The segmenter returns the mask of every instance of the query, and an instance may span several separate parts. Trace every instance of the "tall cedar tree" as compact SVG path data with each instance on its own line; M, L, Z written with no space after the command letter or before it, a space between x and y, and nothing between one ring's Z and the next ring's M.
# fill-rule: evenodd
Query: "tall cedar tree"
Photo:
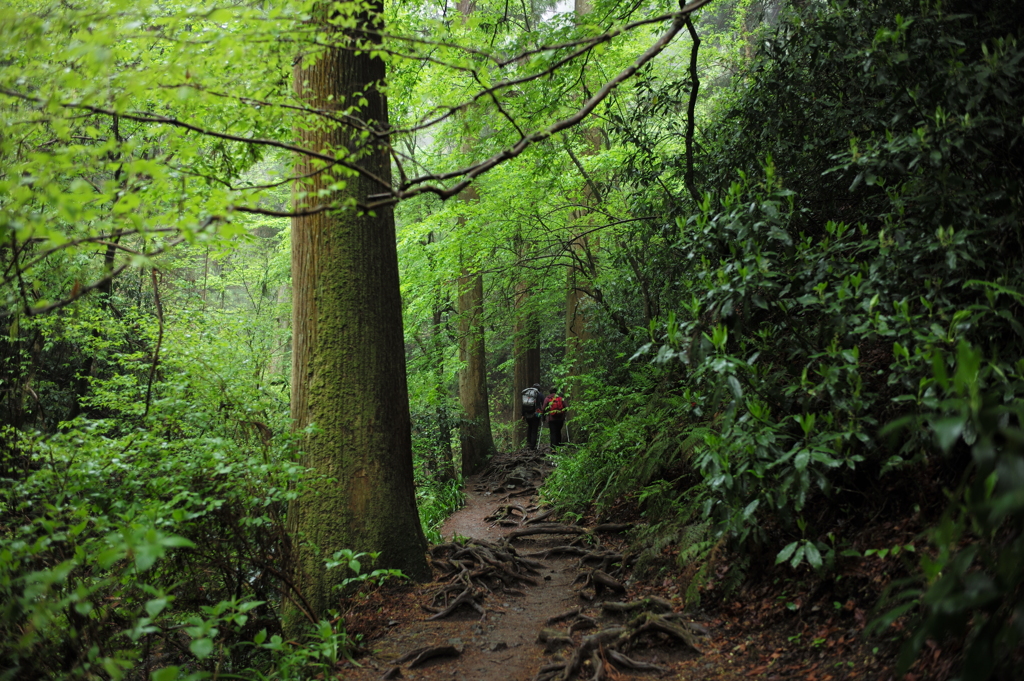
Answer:
M289 523L296 536L290 557L296 597L286 617L286 632L296 634L306 609L312 618L321 618L338 603L334 589L346 569L325 570L324 561L340 549L381 553L377 566L400 569L413 579L427 576L426 543L418 519L414 495L409 411L394 219L390 206L370 213L343 206L385 189L373 177L391 183L386 131L388 127L387 101L380 89L385 77L385 62L353 47L358 35L345 36L328 21L328 4L323 2L316 12L325 32L341 46L328 47L314 59L296 62L293 87L307 106L320 111L338 111L364 100L357 114L362 123L352 124L353 116L321 117L316 124L296 130L300 146L355 161L367 173L349 178L344 188L330 195L337 210L292 218L293 321L292 416L296 428L316 427L303 440L302 462L324 477L291 505ZM319 162L301 157L296 176L309 177L300 188L310 199L297 195L297 208L323 201L315 196L331 183ZM382 3L376 0L357 16L359 27L380 26Z

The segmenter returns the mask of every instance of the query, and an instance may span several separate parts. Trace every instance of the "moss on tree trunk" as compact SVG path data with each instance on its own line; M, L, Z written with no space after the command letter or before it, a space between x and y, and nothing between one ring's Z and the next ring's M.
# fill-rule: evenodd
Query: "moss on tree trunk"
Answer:
M315 424L315 429L302 439L302 463L321 475L289 508L289 526L295 536L290 555L293 582L301 598L286 607L286 632L293 636L300 633L304 612L317 619L339 603L334 587L346 575L343 568L326 571L323 563L338 549L381 552L377 567L399 568L412 578L426 578L425 542L415 504L409 416L394 219L390 207L366 214L353 206L365 196L384 190L380 182L362 175L349 177L343 190L317 197L328 185L327 175L342 175L339 165L320 173L325 164L305 156L298 161L297 176L309 178L297 187L296 205L301 208L329 200L340 209L292 219L293 318L292 415L297 430ZM365 99L355 116L365 122L371 134L321 118L314 123L305 118L297 131L301 146L354 162L387 184L391 181L387 146L387 103L377 86L385 77L385 64L366 53L328 47L315 60L295 65L295 90L308 106L321 110L339 110ZM359 19L371 23L380 4ZM324 25L334 39L346 39Z

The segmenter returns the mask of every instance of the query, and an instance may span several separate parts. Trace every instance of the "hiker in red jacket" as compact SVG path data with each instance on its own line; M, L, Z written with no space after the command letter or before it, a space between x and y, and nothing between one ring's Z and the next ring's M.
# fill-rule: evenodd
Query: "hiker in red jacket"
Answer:
M557 388L552 387L549 394L544 400L542 412L546 420L549 432L552 451L561 445L561 435L565 420L566 414L566 404L564 398L558 395Z

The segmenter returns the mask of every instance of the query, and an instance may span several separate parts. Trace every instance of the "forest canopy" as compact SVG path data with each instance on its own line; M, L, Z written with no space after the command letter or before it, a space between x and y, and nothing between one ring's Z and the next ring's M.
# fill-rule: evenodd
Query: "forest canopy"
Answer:
M1022 9L1019 2L726 0L527 2L178 2L9 0L0 11L0 671L3 678L308 678L328 671L359 648L330 604L361 586L426 570L421 541L439 542L438 524L460 503L461 485L496 453L524 445L518 394L532 384L555 385L569 401L568 439L543 495L564 514L605 516L627 505L643 519L633 537L639 570L661 570L677 582L690 608L727 596L764 567L816 582L827 607L863 587L844 577L858 560L903 552L883 584L867 587L878 603L867 633L899 640L898 668L910 666L930 640L957 639L964 678L1006 678L1020 662L1024 615L1024 306ZM395 519L374 534L347 516L322 527L309 510L341 488L341 503ZM878 535L878 518L906 519L907 536ZM406 556L374 536L408 537Z

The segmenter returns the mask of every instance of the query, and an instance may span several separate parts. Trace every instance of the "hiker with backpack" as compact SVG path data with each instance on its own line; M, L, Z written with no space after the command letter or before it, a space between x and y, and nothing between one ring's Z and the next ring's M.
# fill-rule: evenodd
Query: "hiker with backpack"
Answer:
M522 411L522 415L527 425L527 437L528 447L532 450L536 451L538 444L539 429L541 421L541 415L543 395L541 391L539 382L523 390L521 394Z
M566 404L564 398L558 395L557 388L552 387L549 394L544 400L542 412L546 419L549 431L551 445L552 451L561 445L561 435L565 420L566 414Z

